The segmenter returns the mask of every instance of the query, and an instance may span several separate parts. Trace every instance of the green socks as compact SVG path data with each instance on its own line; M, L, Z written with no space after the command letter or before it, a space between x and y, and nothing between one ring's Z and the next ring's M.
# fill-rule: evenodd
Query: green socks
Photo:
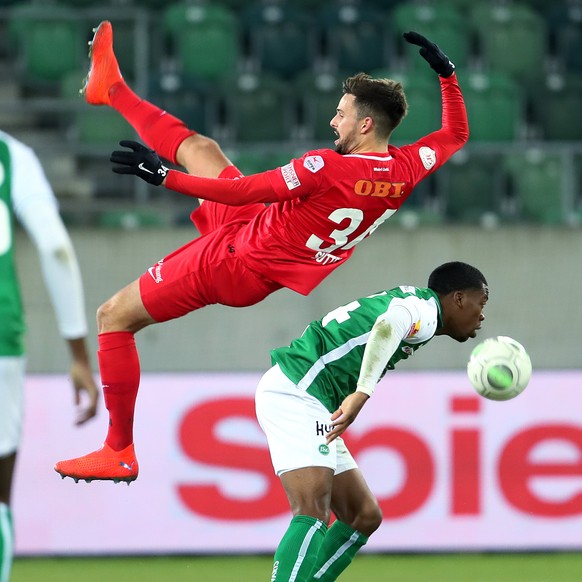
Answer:
M10 509L6 504L0 502L0 582L8 582L10 578L10 574L12 562L13 550L13 534L12 517Z
M271 582L307 582L311 580L314 567L328 527L321 521L313 517L298 515L293 518L275 553Z
M349 565L362 546L366 544L368 538L356 530L341 521L337 520L332 525L327 532L319 553L313 575L313 580L324 582L330 582L335 581L338 577Z

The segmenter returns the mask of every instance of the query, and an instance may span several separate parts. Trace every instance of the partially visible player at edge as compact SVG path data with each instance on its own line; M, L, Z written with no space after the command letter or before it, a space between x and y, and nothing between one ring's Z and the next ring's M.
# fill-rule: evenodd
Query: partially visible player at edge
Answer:
M60 334L67 342L72 361L69 373L72 380L76 403L79 407L76 423L80 425L96 415L98 392L92 373L86 343L87 327L82 284L79 267L71 241L58 212L57 201L36 154L32 149L10 135L0 131L0 582L7 582L10 577L13 549L13 530L11 508L12 485L17 454L20 445L23 416L25 371L25 325L21 294L15 261L14 234L15 218L20 222L36 246L47 290L54 309ZM39 441L31 446L47 446ZM43 330L34 330L41 335Z
M89 455L56 463L55 470L64 477L132 482L139 475L133 442L133 419L141 368L133 334L149 325L170 320L212 303L238 307L253 305L284 286L305 295L351 256L355 246L398 210L418 182L433 172L465 144L469 136L465 106L452 63L436 45L415 32L404 33L405 40L421 47L420 53L439 75L442 97L442 128L401 149L388 145L389 137L406 113L407 105L402 85L390 79L373 79L362 73L346 79L336 113L329 123L338 137L335 151L327 149L312 151L280 168L243 178L214 141L189 129L178 119L137 96L123 80L113 50L112 25L106 21L97 28L90 51L91 65L84 90L87 103L110 106L119 111L154 151L134 142L120 142L131 149L112 153L117 173L135 174L146 181L207 200L191 216L202 236L163 258L100 307L97 314L99 350L98 355L105 402L109 413L109 426L104 445ZM157 154L186 168L189 174L165 168Z
M273 466L286 492L293 518L275 553L271 582L334 581L349 565L356 554L382 522L382 514L379 505L340 435L350 426L373 393L379 380L401 360L406 359L435 336L448 336L461 343L474 338L484 319L483 311L489 295L486 279L478 269L462 262L450 262L437 267L429 276L427 288L402 286L376 293L341 306L308 325L302 335L287 347L271 350L272 367L260 380L256 393L256 412L260 424L267 437ZM328 528L331 509L338 519Z

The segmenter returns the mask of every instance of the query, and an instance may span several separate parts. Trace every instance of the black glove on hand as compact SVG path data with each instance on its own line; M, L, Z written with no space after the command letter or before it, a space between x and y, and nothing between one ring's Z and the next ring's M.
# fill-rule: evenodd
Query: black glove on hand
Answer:
M133 151L113 151L110 157L111 162L122 165L113 167L112 171L119 174L134 174L149 183L157 186L161 184L166 176L168 171L155 151L148 148L137 142L129 140L124 140L119 142L120 145L131 149Z
M443 77L449 77L455 70L455 66L436 44L430 41L419 33L411 31L403 34L404 39L409 43L420 46L419 54L426 60L434 71Z

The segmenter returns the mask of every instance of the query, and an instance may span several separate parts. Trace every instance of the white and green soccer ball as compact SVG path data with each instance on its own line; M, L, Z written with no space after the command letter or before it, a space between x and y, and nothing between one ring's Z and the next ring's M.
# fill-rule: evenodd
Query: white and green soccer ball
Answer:
M506 336L498 336L484 340L473 349L467 367L468 377L475 390L483 397L493 400L502 401L514 398L524 390L530 381L532 370L532 366L530 358L524 347L514 339Z

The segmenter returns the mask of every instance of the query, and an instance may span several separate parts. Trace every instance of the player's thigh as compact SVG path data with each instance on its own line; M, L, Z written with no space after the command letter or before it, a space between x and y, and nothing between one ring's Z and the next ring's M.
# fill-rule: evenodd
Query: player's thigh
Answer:
M0 356L0 457L6 456L16 451L19 447L22 429L24 396L24 389L26 358L22 356Z
M178 148L176 155L178 163L184 167L191 174L203 177L213 178L217 178L225 168L232 165L232 163L225 154L215 140L197 133L190 136L183 141Z
M266 436L275 473L279 476L287 472L309 467L325 467L335 472L337 465L337 444L334 440L328 445L326 441L326 434L329 430L331 413L324 407L322 403L304 391L297 388L295 384L284 375L277 364L263 376L256 390L256 412L259 423Z

